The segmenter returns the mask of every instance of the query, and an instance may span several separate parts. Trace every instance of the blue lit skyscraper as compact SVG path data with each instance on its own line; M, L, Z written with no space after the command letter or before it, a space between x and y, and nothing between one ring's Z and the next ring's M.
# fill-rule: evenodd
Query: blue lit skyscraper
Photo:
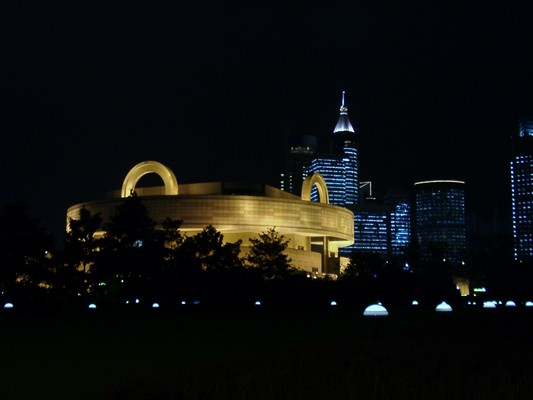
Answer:
M345 194L345 206L349 208L358 203L359 182L358 169L358 150L356 144L356 138L355 131L348 117L348 109L345 105L345 93L343 90L339 118L333 132L334 136L334 152L338 154L342 154L342 162L344 166Z
M384 198L384 204L389 208L389 252L391 256L403 256L411 241L411 224L410 201L409 196L404 190L395 187L388 191Z
M330 204L346 206L346 189L345 166L342 160L332 155L313 159L309 169L310 173L320 173L323 177L325 179L328 190ZM313 188L312 195L312 201L318 201L318 194L315 187Z
M320 173L325 180L327 185L331 204L342 206L352 209L358 202L359 181L358 176L358 154L355 131L348 117L348 110L345 104L345 92L343 92L339 118L333 132L330 151L327 155L318 156L314 158L309 169L309 173Z
M389 233L390 217L389 208L377 202L372 193L372 182L369 181L365 182L361 182L359 188L359 203L353 207L354 217L354 244L339 250L340 253L349 256L352 252L363 253L374 253L383 256L387 256L389 245Z
M388 247L388 236L389 214L387 208L381 205L370 202L366 202L363 204L359 204L354 212L354 244L339 251L345 254L350 251L374 253L386 256Z
M464 182L453 180L434 180L415 183L415 222L416 236L422 258L427 260L432 259L443 259L452 263L463 263L466 249L466 223L464 189Z
M533 260L533 117L519 119L519 134L513 136L513 153L511 164L512 218L514 242L514 258L516 261Z

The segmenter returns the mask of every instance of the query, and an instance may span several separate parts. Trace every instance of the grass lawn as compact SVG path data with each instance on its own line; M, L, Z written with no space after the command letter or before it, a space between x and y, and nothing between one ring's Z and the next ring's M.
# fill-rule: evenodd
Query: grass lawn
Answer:
M359 310L275 311L258 310L233 312L159 312L31 316L5 312L0 315L0 399L7 399L355 399L533 399L533 310L511 310L463 310L449 314L414 310L398 311L379 319L363 317Z

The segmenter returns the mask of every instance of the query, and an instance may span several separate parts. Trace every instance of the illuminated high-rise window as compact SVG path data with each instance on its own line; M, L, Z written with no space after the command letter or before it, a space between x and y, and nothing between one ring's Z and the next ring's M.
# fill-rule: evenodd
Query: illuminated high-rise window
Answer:
M514 260L520 261L533 259L533 117L520 119L518 135L513 137L513 155L510 167L511 171L512 219L514 242Z
M436 180L415 183L416 202L415 217L416 238L420 248L422 259L441 259L453 263L463 263L466 249L466 224L465 209L464 182L452 180Z

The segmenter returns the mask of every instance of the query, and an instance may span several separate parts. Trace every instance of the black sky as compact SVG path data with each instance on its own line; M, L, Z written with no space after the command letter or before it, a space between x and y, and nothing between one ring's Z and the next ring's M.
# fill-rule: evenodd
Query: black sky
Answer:
M410 188L415 181L425 179L459 179L467 181L467 207L485 214L495 208L506 214L510 206L508 177L511 135L518 129L518 116L533 113L533 4L527 2L450 6L444 2L430 2L417 6L407 6L401 2L348 2L318 6L228 5L217 2L95 2L57 7L46 4L19 1L0 5L1 85L0 202L22 200L30 204L34 214L43 217L43 224L56 233L63 228L66 208L75 203L101 198L105 192L119 188L126 173L137 163L151 158L172 167L180 183L226 179L262 182L276 185L282 168L282 134L287 127L298 133L329 135L335 124L342 90L346 90L350 117L360 138L361 179L371 180L378 196L395 184Z

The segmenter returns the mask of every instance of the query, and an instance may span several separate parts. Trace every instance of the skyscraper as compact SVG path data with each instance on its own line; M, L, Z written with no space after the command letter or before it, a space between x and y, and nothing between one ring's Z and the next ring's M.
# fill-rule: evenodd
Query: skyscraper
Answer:
M375 253L384 256L387 254L388 244L389 213L387 208L380 204L375 203L371 201L367 201L355 207L354 216L354 244L346 247L338 252L342 254L348 254L353 251L360 252Z
M518 135L513 135L513 151L511 165L512 223L514 242L514 260L519 261L529 260L533 259L533 117L528 117L519 119L519 128Z
M432 259L442 259L456 264L463 262L466 249L466 223L464 189L464 182L453 180L435 180L415 183L415 222L416 236L422 258L427 260Z
M408 194L402 189L397 187L393 187L387 192L384 198L384 205L388 207L389 211L389 242L388 246L390 255L395 256L401 256L405 254L405 250L409 245L411 241L411 224L410 201Z
M288 133L286 135L286 154L285 161L286 163L284 172L281 174L280 185L281 190L287 191L296 195L300 195L303 181L309 173L309 168L317 150L317 137L313 135L307 135Z
M345 104L345 93L343 90L339 118L333 131L333 134L331 138L329 151L325 154L316 156L311 163L309 173L320 173L326 182L330 197L330 203L352 209L358 202L359 181L358 166L358 151L356 143L356 139L355 130L348 117L348 109Z
M323 155L318 158L313 159L309 169L310 173L320 173L326 182L328 190L330 204L346 207L346 181L345 166L342 159L333 155ZM318 201L318 194L315 188L312 193L312 201Z

